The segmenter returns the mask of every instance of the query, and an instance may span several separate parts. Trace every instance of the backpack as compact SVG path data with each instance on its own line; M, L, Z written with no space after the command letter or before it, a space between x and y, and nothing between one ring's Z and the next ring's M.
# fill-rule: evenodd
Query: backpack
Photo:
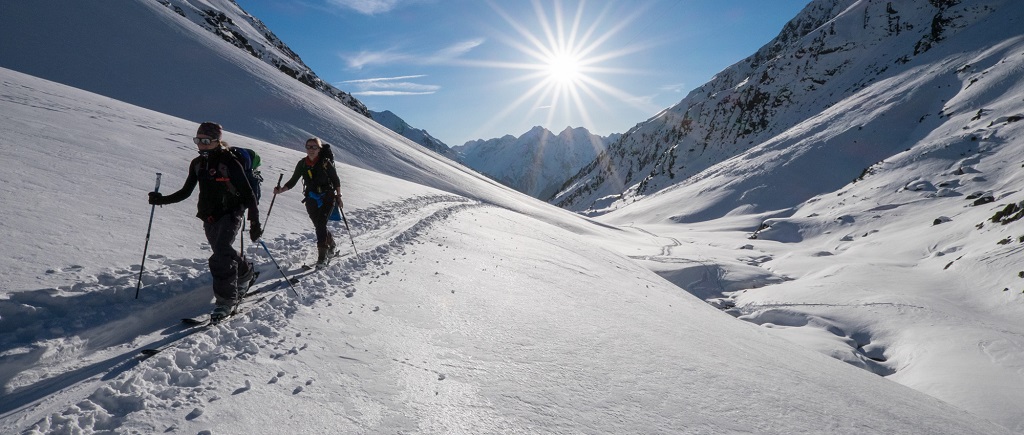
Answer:
M331 162L333 165L334 161L334 157L333 152L329 143L324 143L320 152L321 158Z
M245 148L235 147L231 147L230 150L232 155L242 166L246 177L252 190L255 199L258 205L261 195L261 183L264 180L258 168L261 164L261 158L254 150Z

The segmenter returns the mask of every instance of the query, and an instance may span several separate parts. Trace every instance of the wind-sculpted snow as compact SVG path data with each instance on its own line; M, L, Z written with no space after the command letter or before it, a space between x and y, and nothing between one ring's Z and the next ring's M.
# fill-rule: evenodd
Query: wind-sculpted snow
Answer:
M735 203L799 203L821 193L832 191L858 176L856 171L902 150L926 130L941 131L931 117L949 115L945 102L954 99L961 86L956 69L963 67L964 53L977 54L1018 40L1015 20L1022 12L1021 3L1002 0L891 2L843 0L814 0L772 40L754 54L717 74L712 80L689 93L682 101L634 127L564 184L552 204L594 215L605 214L665 190L687 185L727 167L742 168L737 183L751 179L748 186L740 186L747 197L726 199L731 206L711 211L701 218L718 218L735 209ZM779 188L788 196L778 197L774 189L753 190L764 183L756 177L765 169L756 156L758 148L776 143L785 148L819 148L841 162L824 172L808 166L807 161L819 161L810 154L786 157L771 174L785 170L793 184ZM859 116L855 123L819 115L840 107L849 110L889 108L914 114L900 117L891 111ZM818 137L805 146L793 140L816 130L842 127L846 137ZM870 141L872 130L890 134L886 142ZM1004 59L1015 62L1016 55L1008 52ZM988 106L991 96L980 105L969 110ZM890 82L879 90L870 90L884 82ZM856 161L853 169L842 167ZM872 94L881 94L864 102Z
M693 184L667 189L596 220L582 219L452 166L301 85L254 80L281 75L155 3L58 1L9 4L26 16L0 15L18 48L45 46L26 56L43 72L143 100L168 103L158 112L0 67L0 229L4 242L0 260L1 432L105 433L803 433L998 434L1024 431L1021 251L1021 112L1019 38L943 58L945 35L904 74L881 80L751 154L698 176ZM299 272L299 264L312 262L313 237L300 194L278 195L263 237L287 273L301 277L293 295L265 254L247 242L247 255L257 260L266 299L246 302L241 314L211 329L185 329L177 318L205 314L212 308L205 258L209 253L193 201L155 208L145 203L156 173L163 173L164 191L179 187L195 151L189 137L207 116L225 123L231 144L259 150L266 175L289 174L303 154L291 149L309 134L329 133L335 143L355 250L341 224L332 224L344 255L322 272ZM156 212L140 300L133 299L139 259L152 210ZM998 13L1003 25L959 30L979 41L989 41L988 30L1015 33L1020 16ZM857 182L793 206L792 198L856 178ZM246 132L272 132L283 147L246 136ZM164 351L140 361L137 350L148 345ZM822 140L842 152L807 152ZM176 62L173 57L205 57L210 63ZM882 12L887 2L856 2ZM875 148L899 152L879 159ZM223 105L196 104L204 97Z
M204 271L206 261L152 257L139 301L131 301L136 270L121 269L63 289L16 293L9 299L0 301L0 354L6 355L0 367L6 391L0 411L3 415L53 393L79 384L94 385L95 391L79 402L27 427L29 432L66 433L122 430L122 423L132 412L194 408L193 418L201 414L204 402L210 398L198 393L211 373L234 360L245 360L263 351L280 357L296 351L281 338L291 316L304 307L315 309L331 296L354 297L354 282L386 269L403 250L453 214L480 204L450 194L416 197L349 212L348 220L360 254L349 253L325 270L304 276L297 286L300 298L291 295L268 257L250 249L263 278L253 289L270 289L268 300L216 327L186 337L148 360L142 360L138 348L162 344L188 332L177 319L198 315L208 308L210 278ZM280 236L266 243L282 265L288 265L294 277L315 242L310 236ZM338 224L338 242L346 237Z

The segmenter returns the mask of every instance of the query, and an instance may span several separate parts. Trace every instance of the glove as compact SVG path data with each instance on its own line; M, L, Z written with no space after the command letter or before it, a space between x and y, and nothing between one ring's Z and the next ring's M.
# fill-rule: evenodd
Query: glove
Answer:
M276 187L273 189L273 193L276 195L284 192L289 189L283 187Z
M164 203L162 194L158 192L151 192L147 195L149 195L149 204L154 205L163 205Z
M250 230L249 232L251 241L255 242L259 239L263 232L260 223L257 221L251 221Z
M341 196L340 194L335 196L335 205L340 208L343 208L342 195Z

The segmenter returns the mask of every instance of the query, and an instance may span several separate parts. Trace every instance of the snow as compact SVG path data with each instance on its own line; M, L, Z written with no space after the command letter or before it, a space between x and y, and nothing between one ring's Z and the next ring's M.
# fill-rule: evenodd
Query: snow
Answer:
M810 136L831 134L806 124L774 140L747 160L763 171L757 180L742 179L735 160L595 221L567 213L473 175L356 115L333 118L355 145L329 138L349 156L364 147L356 165L341 157L345 210L351 229L333 228L346 253L323 272L299 272L314 254L312 228L294 191L272 198L265 182L262 212L275 200L263 240L286 274L302 276L292 292L267 254L246 240L245 254L256 261L265 298L221 325L191 332L178 319L205 314L212 308L206 244L194 213L195 199L156 209L139 299L134 295L151 207L145 201L159 171L164 193L179 188L195 149L190 140L199 121L154 109L181 89L148 88L150 109L0 67L0 232L4 237L0 268L0 433L845 433L998 434L1024 431L1024 371L1018 222L1002 225L987 221L995 212L1024 199L1019 187L1021 123L1009 119L1024 112L1014 80L980 80L970 92L998 96L987 117L971 122L974 111L958 111L950 131L969 123L980 140L949 143L948 136L924 137L909 145L922 152L888 155L873 174L794 207L782 198L744 209L732 188L781 185L776 166ZM290 170L303 153L278 145L286 135L247 125L249 134L227 127L225 141L259 151L268 181ZM262 69L258 61L234 57L232 73L252 68L260 86L299 101L324 104L323 114L347 110ZM1008 77L1019 63L990 64L988 77ZM852 105L821 115L827 119L856 121ZM281 121L302 122L298 104L279 108ZM237 120L268 109L239 104L230 115ZM975 206L966 197L978 191L994 195L996 202ZM202 36L181 31L163 36L182 44ZM915 190L905 187L922 180L951 191ZM703 220L693 217L715 208L734 211ZM139 348L165 346L156 356L142 358ZM287 127L297 143L310 130ZM857 101L868 112L874 99Z
M557 134L539 126L535 127L518 137L509 135L499 138L470 141L451 149L459 155L462 163L512 188L544 201L556 193L568 174L574 174L591 162L607 148L607 144L615 141L618 135L602 137L591 134L587 129L567 127Z

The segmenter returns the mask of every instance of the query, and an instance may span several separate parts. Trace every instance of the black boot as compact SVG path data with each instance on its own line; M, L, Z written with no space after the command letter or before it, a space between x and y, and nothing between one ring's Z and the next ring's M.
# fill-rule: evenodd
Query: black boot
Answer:
M321 269L327 265L327 258L328 246L318 246L318 256L316 266L317 269Z
M339 255L341 253L340 252L335 244L331 243L327 248L326 257L329 260Z

